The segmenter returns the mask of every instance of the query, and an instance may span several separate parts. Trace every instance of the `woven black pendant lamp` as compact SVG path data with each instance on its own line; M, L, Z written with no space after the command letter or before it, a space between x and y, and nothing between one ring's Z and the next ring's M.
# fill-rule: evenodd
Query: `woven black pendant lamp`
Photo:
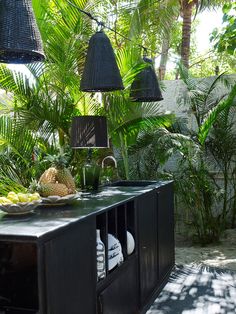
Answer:
M71 147L75 149L78 148L104 148L109 147L108 140L107 126L107 122L106 117L102 116L77 116L73 117L71 130Z
M103 31L97 31L90 39L84 69L82 76L81 81L80 87L81 91L92 92L105 92L124 89L121 77L115 58L114 52L109 39Z
M163 100L163 99L159 85L158 80L153 67L152 60L145 57L142 59L146 62L150 64L150 65L143 69L136 77L131 85L131 89L130 96L132 101L137 102L150 102L159 101Z
M29 63L37 61L41 61L45 60L40 33L37 26L32 6L31 0L0 0L0 62L5 63Z

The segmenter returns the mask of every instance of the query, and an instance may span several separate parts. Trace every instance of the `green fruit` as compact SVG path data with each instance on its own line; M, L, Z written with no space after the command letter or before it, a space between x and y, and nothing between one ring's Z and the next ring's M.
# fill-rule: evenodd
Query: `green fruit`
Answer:
M9 195L8 193L7 199L11 201L13 203L18 203L19 201L19 199L17 195L15 194L16 195L11 194Z
M2 205L8 204L12 204L12 201L5 197L0 197L0 204L4 204Z
M20 203L21 202L28 202L29 200L28 195L23 193L19 193L17 195Z
M39 200L40 198L39 192L38 194L37 192L32 194L31 194L30 198L33 202L35 200Z
M14 191L10 191L7 196L7 197L11 195L14 196L16 196L16 193Z

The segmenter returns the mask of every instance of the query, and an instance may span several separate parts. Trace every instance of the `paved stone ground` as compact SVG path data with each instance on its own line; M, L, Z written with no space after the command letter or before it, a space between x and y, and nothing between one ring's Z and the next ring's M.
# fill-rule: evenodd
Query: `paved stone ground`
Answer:
M205 247L197 246L193 246L188 242L183 240L178 236L176 236L176 252L175 250L176 258L176 264L199 264L209 266L217 267L234 271L236 271L236 229L230 229L226 231L225 236L221 241L221 243L217 245L209 245Z
M232 272L228 270L205 266L176 266L171 275L169 281L150 309L146 314L236 314L236 272Z
M231 229L226 231L225 237L222 239L220 244L216 245L210 245L203 247L191 244L186 238L176 234L176 248L175 252L176 262L177 265L184 265L187 267L196 267L197 269L200 267L214 267L228 271L236 271L236 229ZM173 290L177 287L174 283L168 283L163 292L155 302L147 314L176 314L180 313L185 314L217 314L226 313L224 314L236 313L236 303L234 309L225 311L223 307L221 307L213 302L208 304L208 307L201 308L194 308L186 310L184 308L180 309L174 309L173 312L166 301L166 296L170 297L170 291L172 296L172 298L177 300L178 298ZM219 285L219 281L213 281L216 279L212 278L213 282L208 283L210 286L215 284L218 285L217 291L223 293L223 288L228 291L232 285L223 287ZM236 280L233 285L235 289L232 291L236 301ZM201 303L201 297L194 300ZM214 295L212 294L209 298L214 300ZM188 293L193 293L190 288ZM221 299L219 302L223 302Z

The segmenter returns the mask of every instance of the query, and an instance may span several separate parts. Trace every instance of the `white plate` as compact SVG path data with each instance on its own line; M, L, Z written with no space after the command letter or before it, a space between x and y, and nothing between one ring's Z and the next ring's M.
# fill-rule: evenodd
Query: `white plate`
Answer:
M133 235L128 231L127 232L127 253L128 255L132 254L135 248L135 243Z
M121 245L118 239L113 236L112 234L108 234L108 268L109 272L111 270L117 265L121 264L123 261L123 255Z
M42 197L42 205L51 206L55 206L69 204L74 200L78 198L79 197L79 193L75 193L77 194L70 194L62 197L60 196L56 196Z

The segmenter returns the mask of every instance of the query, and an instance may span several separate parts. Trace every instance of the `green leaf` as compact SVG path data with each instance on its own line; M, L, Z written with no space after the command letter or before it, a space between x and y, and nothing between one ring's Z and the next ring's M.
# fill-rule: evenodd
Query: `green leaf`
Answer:
M205 142L210 130L217 119L220 113L224 110L232 106L235 106L236 89L236 85L235 85L227 98L223 100L212 109L206 117L203 122L199 130L198 137L199 141L203 146L204 142Z

